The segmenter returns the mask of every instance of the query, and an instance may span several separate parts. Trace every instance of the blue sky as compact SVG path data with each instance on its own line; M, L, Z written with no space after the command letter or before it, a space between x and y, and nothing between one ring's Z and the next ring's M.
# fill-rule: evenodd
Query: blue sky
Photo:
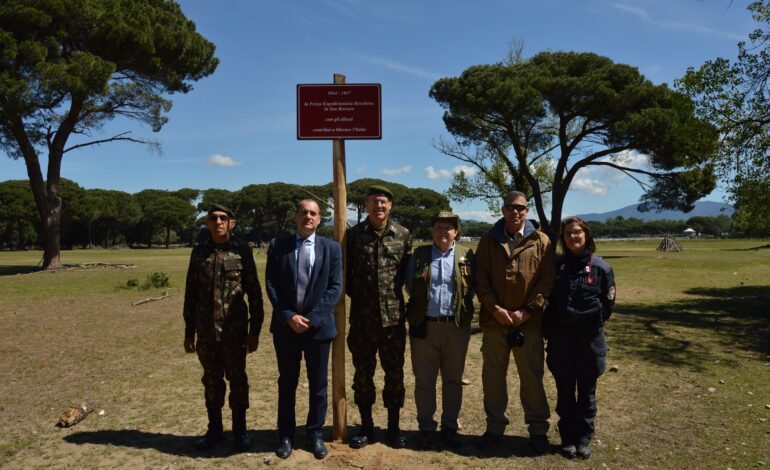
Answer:
M726 0L465 0L431 1L409 0L294 0L276 1L240 0L181 0L182 9L204 36L216 44L220 64L215 74L196 83L191 93L171 96L174 103L169 122L157 135L126 120L114 120L99 137L130 130L133 136L155 138L163 144L161 156L137 145L117 143L66 154L61 174L87 188L115 189L132 192L147 188L167 189L216 187L236 190L246 185L280 181L299 184L322 184L332 180L331 141L296 141L296 84L301 83L331 83L334 72L346 75L348 83L382 83L383 139L346 142L348 182L366 176L443 191L460 162L441 154L430 144L447 133L442 121L442 109L427 95L432 84L441 77L458 75L469 66L498 62L505 57L512 39L523 40L526 57L544 50L591 51L637 67L653 83L671 83L689 68L719 56L734 58L737 45L755 26L743 2ZM602 170L582 173L565 203L565 214L607 211L637 202L641 192L628 178ZM26 172L23 161L1 158L0 179L25 179ZM452 203L462 217L491 220L483 202ZM715 192L706 199L720 201L723 193Z

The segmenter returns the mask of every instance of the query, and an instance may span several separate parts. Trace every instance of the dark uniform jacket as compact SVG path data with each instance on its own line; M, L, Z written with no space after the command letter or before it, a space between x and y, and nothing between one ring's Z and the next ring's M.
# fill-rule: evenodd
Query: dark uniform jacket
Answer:
M600 325L609 318L614 309L616 289L613 270L608 263L601 258L587 252L579 256L568 254L560 256L556 261L555 285L545 315L546 323L554 325L581 325L585 324Z
M408 264L411 268L407 275L411 277L411 294L407 308L407 316L410 326L410 334L414 336L424 336L424 328L430 288L433 244L416 247L413 256L413 260ZM469 326L471 322L474 312L473 298L474 294L472 279L473 251L459 245L455 243L454 250L454 267L452 275L453 289L452 303L456 326Z
M403 292L405 267L411 252L411 240L409 230L390 220L380 235L374 230L367 219L347 230L346 238L347 271L346 276L346 293L351 298L350 325L389 326L403 324L405 312L404 296Z
M259 335L264 317L262 293L251 248L244 242L231 238L226 244L218 245L209 240L194 247L191 256L187 274L183 314L185 322L185 337L192 338L197 333L199 339L220 341L225 337ZM248 294L248 308L243 296Z

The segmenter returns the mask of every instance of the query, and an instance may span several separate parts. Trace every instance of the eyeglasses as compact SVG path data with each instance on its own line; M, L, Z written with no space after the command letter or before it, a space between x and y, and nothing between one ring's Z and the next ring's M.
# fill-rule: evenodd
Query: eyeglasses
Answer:
M502 207L510 212L511 212L515 211L520 213L525 211L529 208L525 205L517 204L506 204Z
M208 218L209 221L216 222L216 221L221 220L225 222L229 221L229 216L225 215L223 215L209 214L207 218Z
M577 237L581 236L584 232L582 229L578 229L578 230L569 231L565 233L567 236L572 237Z

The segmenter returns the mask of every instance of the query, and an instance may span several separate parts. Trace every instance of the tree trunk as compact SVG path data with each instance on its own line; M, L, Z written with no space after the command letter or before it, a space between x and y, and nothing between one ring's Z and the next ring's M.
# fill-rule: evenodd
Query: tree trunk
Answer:
M170 244L170 235L171 227L169 226L167 226L167 232L166 237L165 248L168 249Z
M43 259L43 269L48 270L61 269L62 265L60 255L60 233L61 211L61 200L58 195L49 196L49 204L47 212L42 225L42 234L44 254ZM54 206L54 200L58 201Z

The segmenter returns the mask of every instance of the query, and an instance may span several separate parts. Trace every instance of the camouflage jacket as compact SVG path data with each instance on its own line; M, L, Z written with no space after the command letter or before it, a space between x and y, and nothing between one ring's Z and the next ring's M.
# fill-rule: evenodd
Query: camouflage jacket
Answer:
M375 325L390 326L403 324L405 317L404 297L403 290L405 269L411 250L411 242L409 230L390 220L381 238L373 229L367 219L348 230L346 236L347 269L346 274L346 293L351 298L350 325Z
M222 245L216 245L211 240L193 247L187 274L183 314L185 325L185 337L190 338L197 334L199 339L207 339L219 341L225 336L234 336L259 335L264 317L262 293L251 248L244 242L234 239ZM248 308L244 299L244 294L248 295Z

